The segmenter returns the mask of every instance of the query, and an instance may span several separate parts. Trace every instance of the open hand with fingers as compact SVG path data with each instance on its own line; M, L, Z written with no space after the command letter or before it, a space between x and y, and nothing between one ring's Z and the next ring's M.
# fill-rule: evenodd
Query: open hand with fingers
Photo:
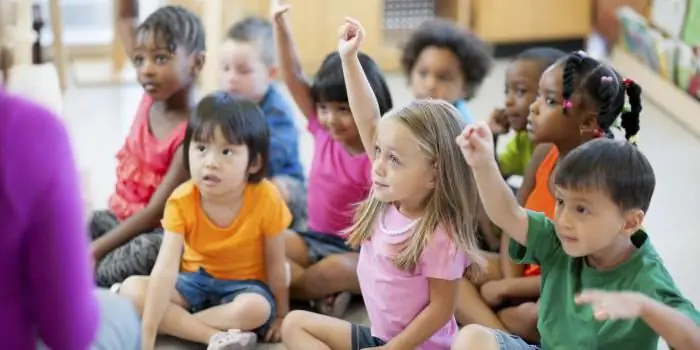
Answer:
M271 20L275 22L279 22L283 19L285 14L290 10L291 6L289 5L284 5L282 0L270 0L270 12Z
M473 168L481 167L495 162L493 135L488 125L482 121L468 126L457 136L456 141L460 147L467 163Z
M337 50L341 57L351 57L357 55L359 48L364 37L364 30L359 22L346 16L345 23L339 28L339 38Z
M599 320L614 319L634 319L640 317L644 303L647 297L640 293L632 292L612 292L600 290L585 290L574 299L577 304L588 304L592 306L594 317Z

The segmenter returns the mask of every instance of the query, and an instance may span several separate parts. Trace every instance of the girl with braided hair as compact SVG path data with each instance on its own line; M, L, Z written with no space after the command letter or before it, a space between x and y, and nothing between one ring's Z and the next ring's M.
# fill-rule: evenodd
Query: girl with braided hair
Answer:
M196 79L204 63L205 37L202 24L197 16L182 6L166 6L157 10L137 28L132 60L138 75L138 80L145 92L126 140L116 156L117 160L116 172L117 180L114 194L110 197L108 210L94 212L90 226L92 241L92 253L96 263L97 282L101 286L108 287L121 282L129 276L150 274L155 262L162 238L160 224L166 201L175 188L189 178L182 160L182 144L188 119L195 105L194 90Z

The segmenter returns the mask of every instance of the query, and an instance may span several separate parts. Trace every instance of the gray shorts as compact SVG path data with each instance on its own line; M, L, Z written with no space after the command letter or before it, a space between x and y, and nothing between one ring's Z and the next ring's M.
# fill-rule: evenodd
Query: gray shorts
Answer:
M383 346L387 343L384 340L377 337L372 336L370 328L366 326L362 325L355 324L351 324L351 350L359 350Z
M542 349L538 346L529 344L521 338L515 335L510 334L502 331L491 329L498 343L501 350L538 350Z
M356 252L346 244L344 239L336 235L320 233L312 231L307 231L305 232L298 232L298 233L307 245L308 253L308 259L311 264L314 264L330 255Z

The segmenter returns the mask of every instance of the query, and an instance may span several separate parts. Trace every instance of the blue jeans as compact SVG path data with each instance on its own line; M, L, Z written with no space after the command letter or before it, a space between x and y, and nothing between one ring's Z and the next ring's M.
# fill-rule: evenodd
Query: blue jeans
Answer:
M266 299L270 305L271 311L267 321L260 327L253 331L260 337L264 337L276 314L275 307L275 300L268 286L261 281L255 280L227 280L217 279L201 268L196 272L184 272L179 275L176 282L176 290L183 297L190 307L190 312L195 313L216 306L229 303L235 299L238 295L245 293L252 293L260 295Z
M497 330L492 330L501 350L540 350L539 346L529 344L521 338L517 336L510 334Z

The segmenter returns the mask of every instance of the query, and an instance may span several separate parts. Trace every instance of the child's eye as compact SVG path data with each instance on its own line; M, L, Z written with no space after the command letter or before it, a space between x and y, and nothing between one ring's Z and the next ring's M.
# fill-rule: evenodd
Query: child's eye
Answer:
M168 57L169 56L160 54L155 56L155 62L158 64L162 64L168 61Z
M579 205L577 205L576 208L575 207L577 213L584 215L588 214L589 212L587 208L583 206Z
M387 158L390 164L393 165L399 165L397 157L392 154L389 154Z
M196 148L197 151L202 152L206 151L206 146L202 145L197 145Z
M134 65L137 66L141 66L143 63L143 59L144 59L142 55L135 55L132 60Z
M556 198L556 206L560 207L561 206L564 204L563 200L560 198Z
M527 90L523 89L518 89L517 88L516 93L518 96L522 96L526 94L527 92Z
M233 150L229 148L222 150L222 154L225 156L230 156L234 154Z
M554 99L550 98L546 98L545 103L548 105L555 105L556 103L556 101Z
M377 155L381 154L381 149L377 146L375 146L374 150L374 154Z
M347 113L351 112L350 111L350 110L349 106L343 106L345 105L341 106L340 106L337 108L338 112Z

